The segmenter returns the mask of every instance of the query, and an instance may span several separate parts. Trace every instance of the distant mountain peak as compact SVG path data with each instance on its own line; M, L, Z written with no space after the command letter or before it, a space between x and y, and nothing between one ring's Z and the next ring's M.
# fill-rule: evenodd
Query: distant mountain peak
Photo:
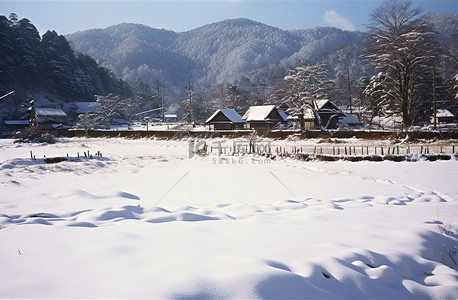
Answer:
M171 88L181 89L190 81L198 85L209 85L233 82L243 77L255 81L268 80L269 76L281 76L290 68L294 68L299 63L305 61L315 62L326 59L344 47L350 47L355 61L360 61L359 56L364 49L364 41L368 33L357 31L347 31L331 27L319 27L308 29L284 30L246 18L225 19L184 32L176 32L164 29L153 28L142 24L124 23L112 26L102 30L81 32L68 36L69 41L76 51L87 53L101 62L116 75L126 80L133 81L139 78L150 84L160 80ZM457 14L448 14L442 17L432 14L431 22L444 29L446 39L452 36L458 18ZM332 65L334 62L330 61L330 68L338 68Z

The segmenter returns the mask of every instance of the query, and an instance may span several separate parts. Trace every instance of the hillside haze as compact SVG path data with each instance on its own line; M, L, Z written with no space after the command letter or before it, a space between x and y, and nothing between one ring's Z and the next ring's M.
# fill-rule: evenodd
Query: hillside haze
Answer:
M320 28L287 31L247 19L233 19L219 22L181 33L135 24L121 24L102 29L89 30L68 35L67 38L75 50L92 56L123 79L132 81L139 78L150 84L156 80L159 80L173 86L183 86L189 81L201 85L209 85L231 82L249 73L279 62L285 67L289 67L301 60L316 60L329 53L350 44L360 43L365 39L366 33L344 31L334 28Z

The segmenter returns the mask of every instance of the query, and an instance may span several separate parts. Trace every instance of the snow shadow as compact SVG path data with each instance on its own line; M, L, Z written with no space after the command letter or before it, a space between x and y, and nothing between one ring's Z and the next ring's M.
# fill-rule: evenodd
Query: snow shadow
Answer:
M421 298L428 298L434 288L440 285L446 287L445 298L456 296L456 289L457 273L451 270L447 276L441 269L448 268L442 264L426 259L427 253L423 256L407 255L395 256L395 261L391 261L384 255L360 248L354 252L350 251L341 257L330 257L322 259L317 263L304 263L299 266L288 265L283 262L265 260L266 266L275 269L262 278L256 285L256 292L259 297L265 299L327 299L332 298L347 299L373 298L382 295L387 298L394 299Z
M307 198L301 201L293 200L280 201L272 204L250 204L246 203L218 204L209 208L198 208L187 206L171 211L161 207L146 207L138 205L125 205L117 207L108 207L75 211L59 215L47 212L39 212L34 214L10 216L4 214L0 215L0 223L3 227L20 224L40 224L44 225L65 224L71 227L78 227L93 228L127 220L144 222L154 224L178 222L229 221L240 220L262 215L269 215L282 212L311 209L320 210L341 210L359 207L370 207L384 205L407 205L413 203L438 203L447 201L434 192L428 192L398 197L380 196L365 196L358 198L331 200L322 200L314 198ZM73 195L96 200L116 198L131 201L141 201L140 197L134 194L123 191L119 191L109 195L96 195L83 190L76 190Z

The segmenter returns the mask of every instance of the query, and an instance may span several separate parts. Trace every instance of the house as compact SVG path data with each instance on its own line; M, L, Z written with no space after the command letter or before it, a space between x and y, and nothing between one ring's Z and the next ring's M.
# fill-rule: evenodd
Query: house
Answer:
M28 120L4 120L4 124L7 129L10 130L18 130L23 129L29 126L30 121Z
M455 117L451 112L446 109L437 109L436 114L436 123L439 124L455 123L456 122ZM431 119L431 123L434 123L434 116L432 116Z
M175 114L169 113L165 113L164 115L164 119L166 123L174 123L178 122L178 116Z
M246 112L243 116L242 119L246 121L249 126L249 128L257 130L270 130L276 125L281 122L285 122L286 121L280 112L275 105L264 105L260 106L251 106Z
M36 120L37 124L50 123L65 123L67 120L67 115L62 109L58 108L43 108L37 107L35 108Z
M67 122L67 115L62 109L58 108L44 108L32 106L29 110L31 114L34 109L35 116L35 120L40 129L48 130L52 130L56 128L56 126L60 125Z
M338 129L338 124L339 118L345 117L344 113L338 108L336 104L329 100L325 99L321 100L315 100L315 109L319 116L321 120L321 124L324 128L329 129ZM316 118L315 114L311 108L307 108L304 113L303 118L304 125L304 129L314 129L319 127Z
M64 112L69 116L72 115L76 115L82 114L93 113L95 114L100 112L96 105L95 106L96 102L73 102L69 103L65 103L63 107Z
M231 109L218 109L215 113L206 120L205 124L212 125L215 130L226 130L243 129L246 122L235 110Z

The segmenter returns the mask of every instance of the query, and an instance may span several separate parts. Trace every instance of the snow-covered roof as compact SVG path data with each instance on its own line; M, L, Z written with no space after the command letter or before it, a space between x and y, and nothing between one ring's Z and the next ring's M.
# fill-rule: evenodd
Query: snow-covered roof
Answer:
M446 109L437 109L436 113L436 117L454 117L454 116L451 112Z
M322 99L320 100L315 100L315 106L318 113L327 113L325 112L332 113L341 112L340 108L333 102L327 99ZM303 118L306 120L316 119L312 109L308 107L304 109L304 114Z
M5 125L12 126L29 125L30 120L4 120Z
M54 129L69 129L72 127L67 125L66 125L59 123L61 124L53 124L50 126Z
M323 100L315 100L315 102L317 110L321 109L324 105L326 105L329 100L325 99L321 99Z
M339 107L333 102L327 99L323 99L321 100L317 100L315 101L318 112L320 110L326 109L324 107L329 104L331 110L339 110Z
M218 109L214 114L207 119L205 123L209 123L220 113L222 113L230 122L235 123L245 123L245 119L244 121L241 116L233 109Z
M242 119L246 120L247 122L252 121L264 121L268 120L268 117L274 109L276 109L275 105L263 105L261 106L251 106L243 116Z
M73 102L71 103L65 103L64 106L64 110L67 114L68 113L72 112L77 114L92 113L99 113L99 111L95 104L97 102Z
M37 107L35 108L35 112L37 115L44 116L58 116L67 117L66 113L61 109L59 108L45 108Z
M40 123L48 121L62 122L66 122L67 120L67 116L65 112L62 109L58 108L45 108L35 107L36 119L37 123Z
M358 118L351 114L347 113L343 113L343 117L339 117L339 123L345 124L356 125L363 125L363 124Z
M164 117L167 118L177 118L177 115L175 114L164 114Z
M279 110L279 113L280 115L283 119L284 120L286 121L288 119L288 115L283 111Z

